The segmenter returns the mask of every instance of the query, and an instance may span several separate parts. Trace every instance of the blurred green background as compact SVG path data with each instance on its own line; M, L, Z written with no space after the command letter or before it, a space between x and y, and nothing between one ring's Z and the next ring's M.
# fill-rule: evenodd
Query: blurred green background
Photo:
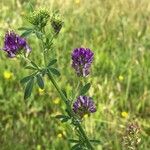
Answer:
M88 95L93 97L97 107L97 112L91 116L84 119L83 124L89 137L100 140L101 144L95 146L95 150L118 150L127 149L122 146L122 141L126 128L126 124L134 120L139 124L141 131L139 136L141 140L139 147L140 150L150 150L150 57L150 0L30 0L36 10L42 7L46 7L50 12L54 10L59 10L64 19L64 25L59 37L55 42L55 51L58 62L58 67L62 75L57 80L60 86L65 88L70 97L78 80L71 66L71 59L70 55L73 49L77 47L87 47L93 50L95 54L95 58L92 68L92 73L87 79L92 85ZM69 125L60 123L54 116L64 112L64 106L52 85L46 78L46 85L44 90L35 87L31 98L24 102L23 95L24 87L20 84L19 80L30 73L23 68L25 62L15 59L8 59L3 51L0 52L0 143L0 150L70 150L70 145L67 140L76 136ZM0 0L0 44L3 48L3 40L5 32L9 29L17 30L19 27L28 25L23 15L29 13L29 7L28 0ZM38 42L33 35L28 41L33 50L30 57L39 64L42 63L41 50Z

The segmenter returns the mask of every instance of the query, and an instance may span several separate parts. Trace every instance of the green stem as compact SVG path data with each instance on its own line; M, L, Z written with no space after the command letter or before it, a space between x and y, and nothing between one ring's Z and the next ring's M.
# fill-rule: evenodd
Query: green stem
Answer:
M91 144L86 134L81 125L75 116L73 111L72 110L68 101L66 97L60 89L55 80L51 74L52 73L48 72L48 76L52 83L53 84L60 95L62 99L66 105L68 110L71 115L72 118L77 121L76 124L76 125L78 128L80 132L85 140L85 142L89 149L90 147L90 150L94 150L94 149Z
M76 124L75 124L76 126L79 130L82 136L85 140L85 142L87 146L89 149L90 150L94 150L94 149L91 144L87 136L80 123L78 120L78 119L72 110L72 107L71 109L70 104L68 100L65 95L64 95L62 91L59 87L52 75L50 71L48 69L48 76L54 86L59 94L61 98L65 104L67 108L68 114L73 118L71 119L75 120ZM46 54L47 47L46 46L44 43L43 39L42 41L42 45L44 50L43 55L44 53L44 58L45 66L47 65L46 58L47 57ZM50 42L51 44L56 35L55 34L51 37Z
M62 99L67 106L69 106L68 100L67 99L63 93L59 88L56 82L50 72L49 70L48 72L48 76L51 81L60 95Z
M23 55L21 55L19 56L25 60L25 62L30 63L31 63L31 60Z
M47 65L47 60L46 57L47 59L47 54L48 48L46 47L46 43L42 40L44 39L41 39L43 48L44 49L43 53L45 66ZM56 34L52 35L52 36L49 42L50 43L52 43L53 39L55 38L57 34ZM43 35L45 35L45 32L43 32ZM45 37L46 39L46 36Z
M45 67L47 63L46 58L46 54L47 50L45 46L45 44L43 40L44 39L41 39L43 49L44 49L43 53L44 63Z

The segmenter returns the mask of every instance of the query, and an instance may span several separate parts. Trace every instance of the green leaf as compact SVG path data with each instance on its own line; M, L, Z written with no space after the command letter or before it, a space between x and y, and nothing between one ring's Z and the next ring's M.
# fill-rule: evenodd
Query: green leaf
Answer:
M82 87L80 91L80 95L85 95L85 93L87 93L90 88L91 84L90 86L90 83L88 83Z
M83 150L80 148L80 144L78 144L80 143L76 144L70 149L73 150Z
M50 61L48 65L48 67L56 63L57 61L57 59L54 59Z
M63 115L58 115L54 117L58 119L63 123L64 122L66 122L71 118L69 116Z
M42 69L41 72L42 76L44 76L47 72L47 70L46 69Z
M37 82L38 86L42 89L44 89L44 82L40 74L38 74L37 76L36 74Z
M56 115L55 118L59 119L64 118L67 116L65 115Z
M32 61L31 62L31 63L35 68L39 69L38 65Z
M24 95L24 99L26 99L30 97L32 92L34 81L34 77L30 79L26 86Z
M28 30L26 31L33 30L33 28L24 27L21 27L17 29L22 31L23 30Z
M47 68L46 72L49 78L51 78L52 75L51 74L50 70L48 69Z
M36 70L38 69L33 66L29 65L24 68L26 69Z
M90 140L90 142L97 143L98 143L98 144L102 142L98 140Z
M79 140L69 139L69 142L74 143L79 143Z
M24 84L29 81L32 77L32 75L28 76L27 76L20 80L20 83L23 84Z
M24 31L21 35L21 37L25 37L29 36L32 32L32 30L28 30Z
M34 8L32 2L31 4L31 0L28 4L28 8L29 12L34 12Z
M62 119L66 118L70 119L70 117L65 115L58 115L54 117L58 119Z
M42 39L43 35L43 33L42 32L34 31L38 39Z
M55 68L50 67L49 70L51 73L57 76L60 76L60 72Z
M70 119L67 118L65 118L61 120L62 123L66 122Z

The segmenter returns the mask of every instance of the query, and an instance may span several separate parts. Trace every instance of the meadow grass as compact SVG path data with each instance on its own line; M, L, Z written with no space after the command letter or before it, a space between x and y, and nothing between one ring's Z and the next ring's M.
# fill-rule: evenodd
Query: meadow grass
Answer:
M126 148L122 146L122 139L125 132L126 124L134 120L138 123L141 129L140 135L141 141L139 147L140 150L150 150L150 70L150 14L150 0L56 0L31 0L35 10L45 6L50 12L54 10L59 10L64 19L64 25L59 37L55 42L55 54L58 59L59 68L62 75L58 80L61 87L65 87L70 98L78 80L71 66L71 59L70 55L73 49L77 47L87 47L93 50L95 54L94 62L92 68L92 74L86 79L93 83L88 95L93 97L97 107L97 112L91 116L85 118L84 125L89 137L100 140L101 144L95 145L95 150L121 150ZM54 116L64 111L64 107L55 90L51 84L47 82L44 90L40 90L36 86L31 98L26 101L23 100L23 87L18 81L29 73L23 69L24 62L16 59L8 59L5 54L1 50L0 57L0 145L0 150L70 150L70 145L66 139L74 137L74 133L68 125L60 123ZM29 13L29 8L28 1L20 0L0 0L0 24L1 48L3 45L3 37L6 30L11 29L16 30L20 27L29 25L23 16ZM34 36L28 40L33 50L30 56L39 64L43 63L41 57L41 48Z

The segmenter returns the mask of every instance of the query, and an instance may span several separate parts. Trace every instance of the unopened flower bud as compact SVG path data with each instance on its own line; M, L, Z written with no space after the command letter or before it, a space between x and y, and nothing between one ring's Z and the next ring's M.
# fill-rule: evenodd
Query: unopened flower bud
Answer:
M58 34L60 31L62 27L63 23L63 22L59 14L58 13L54 13L51 18L51 24L53 29L56 34Z

